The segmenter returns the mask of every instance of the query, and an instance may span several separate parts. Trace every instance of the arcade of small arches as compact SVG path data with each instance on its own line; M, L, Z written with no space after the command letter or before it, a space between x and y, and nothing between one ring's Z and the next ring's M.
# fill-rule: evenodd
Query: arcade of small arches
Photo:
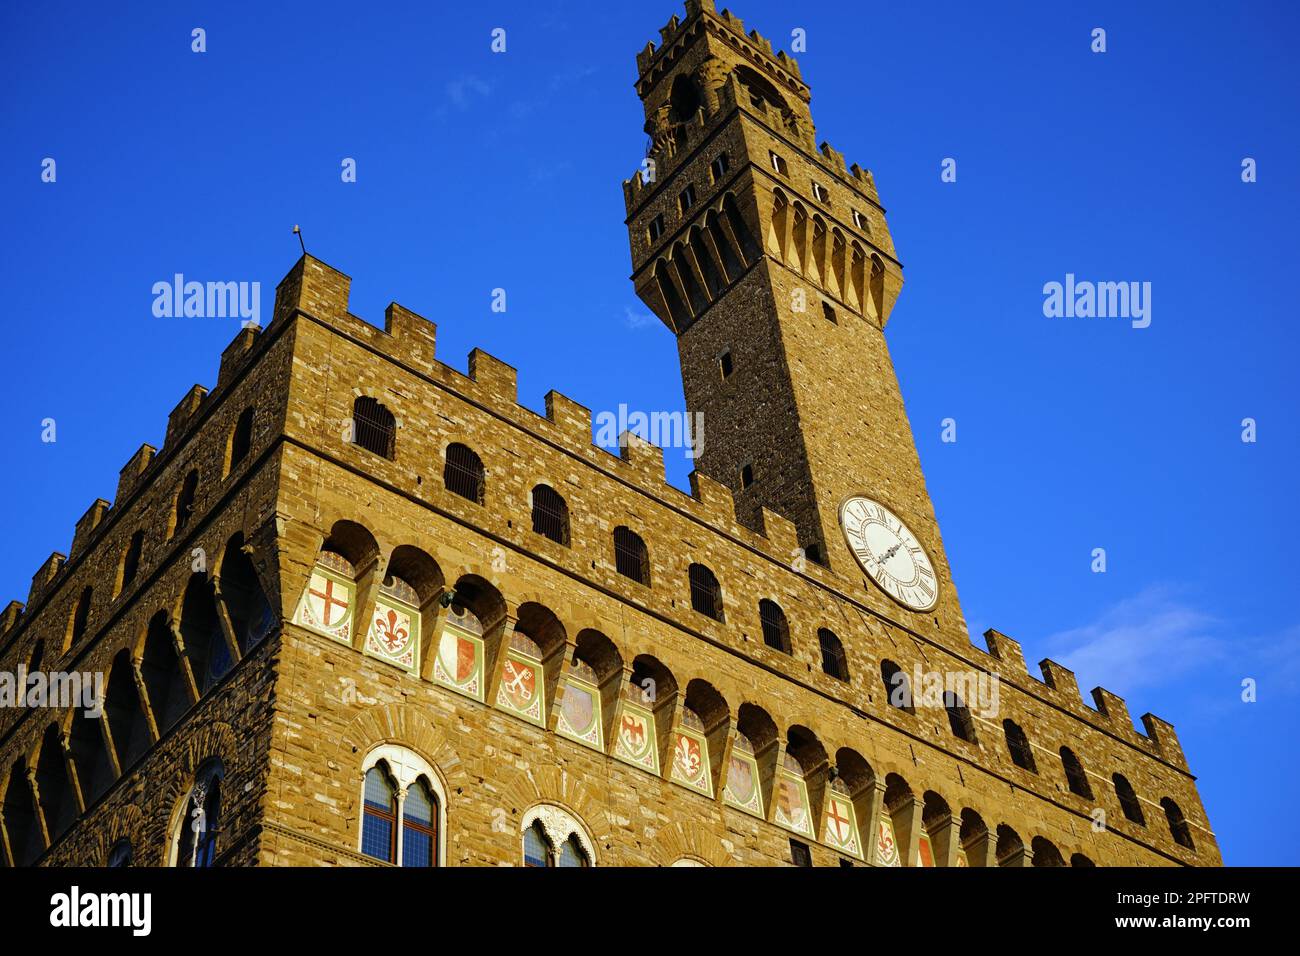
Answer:
M340 520L323 543L295 617L295 623L399 667L419 677L674 783L701 796L780 825L795 837L822 843L849 859L892 865L1064 865L1067 858L1042 835L1025 842L1007 823L989 828L973 807L956 814L935 790L917 794L900 773L879 774L851 747L827 748L812 729L796 725L782 731L763 707L745 701L735 710L706 678L681 679L653 654L626 655L601 630L586 626L573 635L550 609L533 599L512 607L494 585L471 573L449 583L435 560L417 547L399 544L384 562L376 539L360 524ZM401 773L372 763L367 770L367 794L375 793L378 859L404 859L397 835L401 830L404 782ZM594 865L589 851L567 856L563 842L525 834L525 849L549 848L530 857L554 865ZM424 819L437 821L444 807L433 768L425 768L417 806ZM719 610L713 576L692 572L690 584L702 611ZM973 724L960 699L946 701L955 732L973 739ZM1171 800L1171 832L1187 829ZM884 662L882 680L901 673L892 662ZM840 651L824 655L830 669L843 659ZM1068 777L1079 761L1062 751ZM1072 865L1091 865L1086 855L1071 853ZM789 637L783 614L773 630ZM1019 746L1020 737L1008 729L1008 747ZM437 842L419 858L437 859Z
M125 636L118 650L106 649L107 673L102 716L96 717L77 706L50 723L34 747L0 772L0 829L1 861L15 866L32 865L70 829L121 778L127 774L248 656L264 641L279 621L267 599L245 548L242 532L228 539L219 562L209 572L193 571L175 605L157 610L140 633ZM43 649L38 640L31 662L38 666ZM84 615L79 601L73 622Z
M760 257L761 249L739 210L734 192L727 192L713 202L703 215L692 213L697 221L656 259L642 292L657 314L679 332L700 315Z
M828 295L879 324L883 311L884 279L885 268L882 258L874 251L868 254L856 238L846 236L837 224L828 227L821 213L814 211L811 215L800 200L790 200L781 188L773 190L772 210L766 240L766 251L812 283L821 287Z

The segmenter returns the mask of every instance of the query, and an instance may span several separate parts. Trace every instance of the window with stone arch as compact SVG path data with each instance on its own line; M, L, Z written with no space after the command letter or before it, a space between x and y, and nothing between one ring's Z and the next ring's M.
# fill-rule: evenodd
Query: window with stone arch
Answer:
M221 832L222 792L225 769L221 759L213 757L203 762L195 775L193 785L186 793L175 813L172 829L170 865L176 867L208 868L216 864L219 836Z
M786 654L792 653L788 621L783 611L777 603L769 599L762 599L759 603L759 613L761 630L764 642L767 646Z
M1177 803L1168 796L1161 799L1161 806L1165 813L1171 835L1177 844L1194 852L1195 848L1189 824Z
M176 498L169 537L180 534L188 525L195 512L195 502L199 480L198 471L192 469L186 474Z
M569 512L564 498L549 485L539 484L533 488L531 495L532 505L532 531L566 547L570 545Z
M1007 748L1013 762L1016 766L1033 773L1038 773L1031 745L1023 729L1016 723L1010 719L1004 719L1003 725Z
M109 868L128 868L133 866L133 848L130 840L126 838L121 838L113 845L108 854L105 866Z
M392 412L376 399L369 396L361 395L354 400L352 427L352 442L365 449L390 460L395 459L395 445L396 419Z
M540 804L527 811L521 822L521 843L522 859L524 867L595 867L594 842L583 823L567 811L553 804Z
M688 570L688 577L692 606L695 611L720 622L724 620L722 596L720 585L715 575L706 565L692 562Z
M469 447L460 443L451 443L446 450L443 476L446 489L457 495L480 505L484 504L485 484L485 471L481 458Z
M358 849L362 854L386 863L408 867L432 867L445 865L444 845L446 797L441 778L424 758L408 749L394 744L384 744L370 751L363 762L361 787L362 807L361 824L358 836Z
M842 643L834 633L828 628L819 628L818 633L819 644L823 672L841 681L848 682L849 676L846 656Z
M1125 817L1128 821L1144 827L1146 826L1145 819L1139 799L1134 789L1124 775L1117 773L1112 776L1116 794Z

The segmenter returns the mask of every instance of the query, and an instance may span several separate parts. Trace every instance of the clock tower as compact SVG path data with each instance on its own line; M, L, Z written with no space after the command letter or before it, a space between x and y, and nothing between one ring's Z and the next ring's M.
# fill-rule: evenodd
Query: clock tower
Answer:
M644 105L648 152L642 168L625 186L634 283L638 295L677 337L688 410L704 415L704 439L696 463L700 472L732 489L740 521L761 528L763 507L792 519L807 558L827 566L849 592L894 620L930 635L938 628L965 642L965 628L884 333L903 276L872 175L817 138L809 108L810 94L796 62L710 0L687 0L685 20L674 16L638 58L637 92Z

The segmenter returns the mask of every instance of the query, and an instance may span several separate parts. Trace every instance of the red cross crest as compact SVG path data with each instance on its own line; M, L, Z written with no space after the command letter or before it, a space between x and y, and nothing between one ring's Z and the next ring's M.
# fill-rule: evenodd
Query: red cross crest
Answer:
M845 842L848 836L849 818L840 815L840 802L833 798L829 802L829 809L827 817L829 826L833 827L835 840L841 844Z
M324 581L324 590L309 589L309 596L318 598L321 606L320 619L324 626L329 627L341 622L346 616L350 603L349 591L346 587L341 588L342 598L335 596L335 582L331 579L322 575L313 575L313 584L318 577ZM341 609L337 621L331 621L331 609L336 606ZM316 611L314 604L311 610Z

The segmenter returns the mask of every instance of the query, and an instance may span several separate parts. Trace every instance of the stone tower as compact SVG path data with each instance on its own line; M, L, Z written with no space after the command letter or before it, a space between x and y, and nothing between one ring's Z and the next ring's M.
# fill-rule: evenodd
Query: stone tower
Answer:
M819 148L798 64L729 13L691 0L684 22L675 17L662 29L662 44L639 54L637 86L650 139L646 164L625 190L635 286L639 296L677 336L688 408L703 415L706 430L698 470L732 489L741 519L761 529L763 507L793 519L806 556L849 578L863 578L839 526L844 499L868 491L914 530L938 569L937 604L906 623L931 631L941 621L958 626L962 618L883 331L902 283L902 273L871 175L823 142ZM856 592L894 615L900 610L869 583L860 581Z
M305 254L279 284L269 326L240 330L222 354L213 388L192 387L169 414L160 446L144 445L122 467L114 501L94 500L59 551L36 568L27 597L0 612L0 866L125 865L603 866L688 865L1056 866L1216 864L1220 853L1173 726L1147 713L1138 732L1121 697L1097 687L1088 707L1070 670L1047 659L1033 677L1015 640L990 629L985 650L968 642L882 332L902 279L870 176L814 142L798 67L713 5L694 0L638 58L651 145L644 175L626 184L636 290L678 337L688 405L706 416L705 440L688 495L666 481L661 449L625 433L616 454L592 444L592 410L550 391L542 415L519 403L515 368L479 349L452 365L438 351L435 323L393 302L381 328L350 312L348 275ZM14 698L20 672L104 677L103 710L60 699ZM992 700L932 698L929 678L942 675L997 689ZM924 566L935 595L889 571ZM899 676L918 675L915 700L894 700Z

